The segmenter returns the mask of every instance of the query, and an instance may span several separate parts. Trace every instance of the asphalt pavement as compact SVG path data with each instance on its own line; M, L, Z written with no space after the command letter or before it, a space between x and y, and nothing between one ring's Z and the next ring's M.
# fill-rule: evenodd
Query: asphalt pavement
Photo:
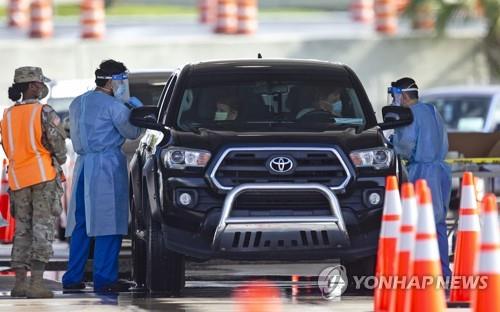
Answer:
M0 311L73 311L186 311L251 311L255 312L310 311L373 311L373 297L370 291L355 291L347 290L341 297L327 298L321 290L321 272L325 269L339 264L336 260L293 263L273 262L259 263L216 260L204 263L190 262L186 263L186 289L177 297L166 293L147 294L142 288L132 287L129 291L116 294L100 294L93 291L90 275L86 283L87 287L81 291L64 292L60 283L65 269L47 271L44 276L47 286L55 292L54 299L33 299L11 298L10 291L14 283L14 272L6 265L11 245L0 245L0 258L4 264L0 269ZM55 254L52 263L60 262L64 264L67 258L67 246L65 242L56 242L54 246ZM131 265L121 263L121 271L127 271ZM127 259L128 245L126 240L123 257ZM451 311L468 311L468 309L447 309ZM242 293L245 299L240 299Z

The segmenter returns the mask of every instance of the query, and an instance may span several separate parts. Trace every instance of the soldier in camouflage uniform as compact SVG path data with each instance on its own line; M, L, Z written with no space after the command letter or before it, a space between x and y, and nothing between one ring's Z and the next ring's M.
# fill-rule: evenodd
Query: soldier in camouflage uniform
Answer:
M9 98L17 103L5 111L1 126L2 132L2 144L9 160L9 182L11 198L11 211L16 221L16 226L12 256L12 266L16 272L16 283L10 295L14 297L43 298L53 297L53 293L43 284L43 274L46 265L53 254L52 243L54 239L56 218L62 212L61 199L63 192L61 183L62 175L61 165L66 161L65 133L60 119L54 110L49 106L40 104L39 100L47 95L46 79L43 75L40 68L34 67L23 67L16 70L13 84L9 91ZM16 157L18 162L24 156L23 163L31 160L25 155L19 156L26 148L34 147L33 155L37 155L33 161L35 169L41 169L43 179L38 179L30 174L22 174L22 167L16 168ZM31 278L29 286L26 281L28 269L31 269ZM27 110L32 114L33 118L23 118L27 113L20 110ZM26 131L16 129L30 129L29 133L30 137L23 142L23 136L29 137ZM40 121L36 119L36 113L40 114ZM36 138L34 133L42 135ZM32 170L35 177L37 170ZM37 133L36 127L40 127Z

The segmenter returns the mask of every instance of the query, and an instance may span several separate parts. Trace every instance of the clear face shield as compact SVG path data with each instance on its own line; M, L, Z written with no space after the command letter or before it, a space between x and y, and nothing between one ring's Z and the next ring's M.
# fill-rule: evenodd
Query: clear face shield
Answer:
M407 88L403 89L396 87L388 87L387 104L388 105L402 106L402 98L403 92L415 91L419 91L418 90L417 88Z
M129 73L125 72L123 73L117 74L110 76L97 76L98 79L111 79L113 93L114 97L125 103L128 103L130 99L130 94L129 85L128 74Z

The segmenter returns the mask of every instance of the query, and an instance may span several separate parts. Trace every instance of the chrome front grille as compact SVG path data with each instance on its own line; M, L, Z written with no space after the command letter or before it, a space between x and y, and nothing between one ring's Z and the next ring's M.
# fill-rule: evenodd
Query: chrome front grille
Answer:
M220 156L210 174L210 178L217 188L227 191L239 185L249 183L255 184L264 183L316 183L324 185L333 190L343 189L350 180L351 175L345 163L337 150L333 148L282 147L269 148L265 147L250 148L229 148ZM293 170L282 173L274 171L270 167L270 161L276 158L284 158L293 161Z

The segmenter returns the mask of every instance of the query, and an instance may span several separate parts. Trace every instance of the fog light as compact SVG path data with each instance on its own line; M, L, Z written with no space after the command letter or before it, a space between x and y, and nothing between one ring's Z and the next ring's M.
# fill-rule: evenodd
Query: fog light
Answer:
M183 206L187 206L191 205L192 201L192 196L188 193L181 193L179 197L179 201Z
M369 203L374 206L379 205L381 201L381 197L380 194L376 193L370 193L368 197Z

